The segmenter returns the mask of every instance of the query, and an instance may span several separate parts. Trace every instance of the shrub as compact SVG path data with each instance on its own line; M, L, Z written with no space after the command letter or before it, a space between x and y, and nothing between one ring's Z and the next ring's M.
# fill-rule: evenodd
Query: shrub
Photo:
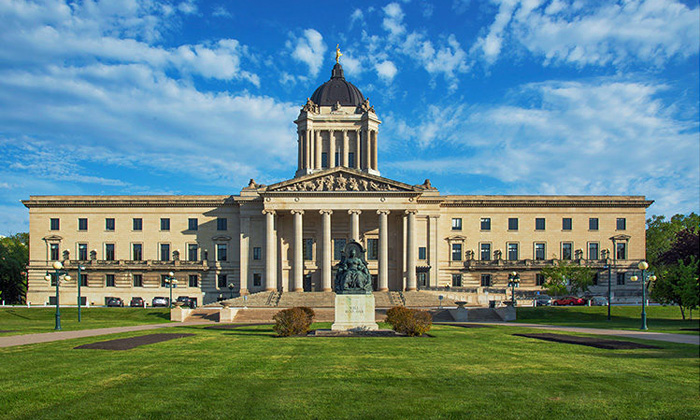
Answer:
M295 308L286 309L279 312L273 317L275 324L273 327L274 331L280 336L287 336L298 335L307 333L314 317L314 313L312 309L303 307L293 307Z
M387 311L387 323L391 324L394 331L405 334L409 336L419 336L429 331L432 325L432 316L426 311L411 309L403 307L393 307Z
M300 309L305 312L312 322L315 317L315 313L313 309L309 307L302 306L296 308Z

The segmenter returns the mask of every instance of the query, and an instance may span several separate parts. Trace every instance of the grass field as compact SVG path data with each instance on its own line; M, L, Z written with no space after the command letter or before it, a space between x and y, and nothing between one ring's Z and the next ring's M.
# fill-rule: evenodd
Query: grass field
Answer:
M308 337L276 338L268 326L250 326L232 330L209 330L198 327L173 327L166 332L188 332L196 335L124 351L88 350L72 349L78 345L102 340L146 334L141 332L0 349L0 417L13 419L62 418L243 418L328 419L361 418L395 419L466 418L577 418L596 419L619 418L700 418L700 368L697 346L652 342L663 349L609 350L535 340L510 335L531 330L515 327L462 328L453 326L434 326L431 338L364 338ZM327 329L331 324L314 324Z
M601 306L591 307L581 306L571 307L519 307L517 311L517 322L597 328L639 330L641 326L641 306L613 306L611 310L611 321L607 321L607 306ZM668 306L651 306L646 308L647 316L647 324L649 331L672 333L699 334L699 331L690 331L682 329L700 328L700 321L695 315L693 320L682 320L678 307Z

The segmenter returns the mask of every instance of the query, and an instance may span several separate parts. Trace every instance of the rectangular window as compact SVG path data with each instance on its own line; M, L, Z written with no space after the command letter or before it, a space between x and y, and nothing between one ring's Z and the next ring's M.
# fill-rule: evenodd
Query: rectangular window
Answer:
M143 287L143 279L142 274L133 274L133 287Z
M592 242L588 244L588 259L591 260L599 260L599 245L600 244Z
M50 221L50 230L59 230L60 228L60 219L56 218L51 218Z
M354 168L355 166L355 153L353 152L349 152L348 155L348 165L350 168Z
M545 260L545 243L535 243L534 250L534 254L535 260Z
M460 218L452 218L452 230L462 230L462 219Z
M115 229L115 219L113 218L106 218L105 221L105 230L108 231L114 231Z
M198 259L198 244L188 244L188 261L197 261Z
M480 230L485 231L490 231L491 229L491 219L489 218L481 218L480 221Z
M462 287L462 275L460 274L452 274L452 286L455 287Z
M572 230L572 218L563 218L562 221L562 230Z
M627 259L626 246L627 244L624 242L619 242L617 243L616 244L616 259L620 260L624 260Z
M188 278L189 278L188 285L189 287L194 288L198 287L198 280L199 278L197 274L190 274Z
M80 277L80 283L81 287L87 287L88 285L88 275L86 274L81 274Z
M106 274L105 277L105 286L108 287L115 287L115 275L113 274Z
M78 230L81 231L87 231L88 229L88 219L86 218L79 218L78 221Z
M217 287L219 288L223 288L227 287L227 275L225 274L219 274L217 277Z
M489 274L482 274L481 277L481 286L484 287L490 287L491 285L491 275Z
M50 260L54 261L58 261L60 253L59 248L59 244L53 243L51 244L50 245Z
M563 260L571 260L572 258L572 243L568 242L566 243L562 243L562 247L561 258Z
M517 261L519 256L519 252L518 245L517 243L509 243L508 245L507 243L508 256L508 260L513 261Z
M617 218L616 221L616 229L619 230L626 230L626 218Z
M141 261L143 258L142 248L142 244L132 244L132 260L137 261Z
M170 259L170 244L160 244L160 260L163 261L169 261Z
M491 244L489 243L484 243L480 244L480 259L483 261L490 261L491 259Z
M625 281L626 273L622 272L618 272L617 275L617 285L624 285L625 283Z
M227 218L217 218L217 231L226 231L227 229Z
M418 250L418 259L421 260L426 260L427 258L427 248L425 247L419 247Z
M536 218L535 221L535 230L542 231L546 230L545 229L545 218Z
M329 166L328 157L328 153L326 152L322 152L322 163L321 161L322 168L328 168Z
M461 261L462 259L462 244L460 243L454 243L451 248L452 254L452 261Z
M105 260L112 261L116 260L115 259L115 244L105 244Z
M597 286L599 283L599 278L601 274L602 273L596 273L592 278L592 285Z
M518 218L509 218L508 221L508 230L513 231L517 231L518 229Z
M599 229L599 219L597 218L589 218L589 230L594 231L598 231Z
M142 231L143 225L142 219L140 218L133 218L132 221L132 230L135 231Z
M262 286L261 275L260 273L253 273L253 286L256 287L260 287Z
M309 261L313 260L313 239L311 238L305 238L304 237L302 246L303 258L305 261Z
M417 273L416 274L418 287L426 287L428 286L427 277L427 273L422 271Z
M536 285L539 286L543 286L545 283L545 276L543 275L544 274L538 273L536 275Z
M86 243L79 243L78 246L78 260L83 261L87 261L88 259L88 248Z
M336 260L340 260L342 256L341 253L343 252L347 242L346 239L334 239L334 250L333 259Z
M374 238L375 239L368 239L367 242L367 259L370 260L377 260L378 258L378 239Z
M188 230L193 231L197 231L198 229L198 219L196 218L189 218L188 221Z
M334 166L339 166L340 164L340 154L339 152L335 152L334 162Z
M164 274L161 274L161 287L168 287L168 281L167 283L168 275Z
M169 231L170 229L170 219L168 218L161 218L160 221L160 230L163 231Z
M261 260L261 256L262 252L261 251L261 247L253 247L253 260Z
M217 252L217 261L227 261L227 244L216 244Z

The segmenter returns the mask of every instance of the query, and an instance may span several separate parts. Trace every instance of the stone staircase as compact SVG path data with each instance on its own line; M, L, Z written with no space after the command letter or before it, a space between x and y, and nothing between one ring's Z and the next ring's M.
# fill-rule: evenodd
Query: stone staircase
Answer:
M394 292L402 295L405 307L435 307L456 306L454 300L445 298L441 302L439 298L439 294L429 293L431 292L413 291L407 291L403 292Z
M500 318L494 309L486 308L468 308L468 322L502 322L501 316Z
M196 322L198 321L203 322L218 322L219 318L219 309L211 309L204 307L196 309L187 317L186 321L191 322Z
M301 306L305 306L313 308L333 308L335 305L335 294L332 292L305 292L301 293L287 292L282 292L276 306L285 308Z
M271 292L265 291L250 294L246 296L241 296L223 301L228 302L233 307L267 307L274 306L279 299L279 292L275 291ZM214 302L205 306L214 306L221 307L220 302Z

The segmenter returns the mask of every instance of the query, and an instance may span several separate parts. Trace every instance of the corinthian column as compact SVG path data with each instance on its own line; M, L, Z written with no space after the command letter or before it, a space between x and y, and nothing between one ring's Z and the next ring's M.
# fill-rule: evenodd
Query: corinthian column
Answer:
M341 165L345 167L348 167L348 163L349 143L348 134L346 130L343 130L342 133L343 133L342 154L342 160Z
M328 168L332 168L336 166L335 159L335 148L336 150L335 134L334 130L329 130L329 136L328 159Z
M277 283L276 274L276 266L275 262L276 258L276 250L274 234L274 226L275 210L264 210L263 212L266 217L266 250L265 261L266 265L265 280L265 286L267 291L271 291L276 290Z
M379 266L378 289L380 291L388 291L388 227L387 229L388 221L388 214L391 212L387 210L378 210L377 212L379 216Z
M356 241L358 242L360 241L359 228L359 216L361 212L360 210L349 210L348 212L351 216L351 239Z
M317 169L322 169L322 139L321 132L319 131L314 131L315 139L315 155L316 153L315 160L316 158L315 167Z
M322 227L323 231L322 238L322 291L331 291L332 256L331 245L331 218L332 210L320 210L320 214L322 215Z
M294 247L293 265L292 269L293 271L293 285L292 292L303 292L303 273L304 269L303 252L303 223L302 216L304 212L303 210L292 210L291 212L294 217Z
M407 220L407 268L406 266L407 274L407 291L417 290L416 273L416 260L415 237L415 220L416 210L406 210Z

